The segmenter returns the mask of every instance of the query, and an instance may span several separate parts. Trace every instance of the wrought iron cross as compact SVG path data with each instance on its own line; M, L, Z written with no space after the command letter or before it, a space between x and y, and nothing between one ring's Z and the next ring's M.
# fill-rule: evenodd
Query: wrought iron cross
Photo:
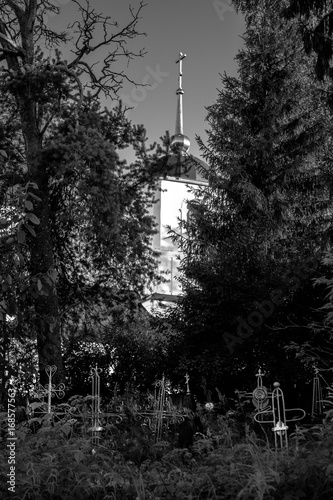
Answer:
M186 392L188 396L190 393L189 382L190 378L187 372L185 376L186 386Z
M64 397L65 393L65 384L61 383L57 386L52 384L52 379L58 368L54 365L48 365L44 368L49 380L45 386L38 384L36 389L33 394L39 399L43 398L47 396L48 398L48 409L47 413L50 414L52 409L51 405L51 401L52 397L56 396L60 399Z
M257 386L252 393L252 401L254 405L258 410L259 411L261 411L268 407L269 403L269 396L271 396L271 392L270 394L265 386L263 386L263 382L262 379L264 374L262 373L260 367L257 374L256 373L257 381Z
M303 409L299 408L286 409L285 406L284 396L279 383L275 381L274 385L274 389L272 393L272 408L260 411L254 416L254 420L259 424L273 423L273 427L272 429L274 433L275 444L276 450L280 444L280 448L288 448L288 441L287 432L288 428L287 423L301 420L305 417L306 413ZM286 415L292 412L296 412L296 415L292 418L288 419ZM266 415L272 417L269 420L262 418Z
M100 376L99 374L102 370L96 366L92 368L90 374L92 381L92 427L88 429L92 432L93 440L93 444L98 444L99 440L99 432L103 430L103 428L100 422L100 416L101 412L100 407Z
M312 405L312 411L311 415L313 418L318 415L322 415L323 411L323 397L321 383L319 377L319 371L317 367L315 367L315 375L313 379L313 384Z
M263 378L264 374L262 372L260 367L256 375L257 379L257 386L252 392L248 392L242 393L238 391L239 398L248 398L252 397L252 402L255 407L257 411L261 411L265 409L269 410L269 400L272 395L263 384Z

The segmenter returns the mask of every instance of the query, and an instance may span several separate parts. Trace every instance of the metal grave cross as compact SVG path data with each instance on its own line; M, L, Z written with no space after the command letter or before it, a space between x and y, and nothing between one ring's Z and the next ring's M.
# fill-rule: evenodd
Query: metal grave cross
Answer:
M312 410L311 415L313 418L319 415L323 415L323 397L321 383L319 377L319 371L317 367L315 367L315 375L313 379L313 384L312 405Z
M261 411L265 409L269 409L269 400L273 394L263 385L263 378L264 374L262 372L260 367L256 375L257 379L257 387L251 392L247 392L243 393L238 391L239 398L252 398L252 402L256 409L256 411Z
M93 443L98 445L99 439L99 432L103 430L103 428L100 422L101 413L100 406L100 374L102 370L96 366L92 368L90 374L92 381L92 412L91 416L92 420L92 425L89 429L92 433Z
M263 386L263 382L262 379L264 374L262 373L260 367L257 374L256 373L257 381L257 386L252 393L252 399L253 405L258 409L256 410L261 411L268 407L269 403L269 398L271 397L272 393L269 392L265 386Z
M36 398L41 399L47 396L48 400L47 407L47 413L51 415L52 409L51 403L52 397L56 396L60 399L64 397L65 393L65 384L61 383L57 386L52 384L52 378L57 370L57 368L54 364L53 366L48 365L45 367L45 371L48 377L49 381L45 386L38 384L36 389L34 390L33 394Z
M275 381L274 385L274 389L272 393L272 408L267 408L258 412L254 416L255 421L260 424L265 424L272 423L273 427L272 429L274 433L275 445L276 449L281 448L288 448L288 441L287 432L288 428L287 423L301 420L305 417L306 413L303 409L299 408L286 409L285 406L284 395L279 383ZM295 416L292 418L287 418L287 414L294 412ZM269 416L271 419L264 419L264 416Z

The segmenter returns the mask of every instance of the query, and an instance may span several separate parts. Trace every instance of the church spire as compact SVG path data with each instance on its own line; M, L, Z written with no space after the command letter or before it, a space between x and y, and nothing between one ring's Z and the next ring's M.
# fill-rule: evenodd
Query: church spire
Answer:
M176 93L178 97L177 98L177 107L176 118L175 135L171 139L171 148L174 152L179 154L183 156L187 153L190 147L190 141L188 137L184 135L183 130L183 96L184 92L182 88L182 61L187 56L180 51L179 56L176 62L178 64L179 62L179 74L178 83L179 85Z
M180 64L179 65L179 74L178 83L179 85L176 93L178 97L177 102L176 124L175 131L175 135L180 134L178 135L183 134L183 96L184 92L182 88L182 61L186 56L187 55L180 52L179 57L179 59L175 62Z

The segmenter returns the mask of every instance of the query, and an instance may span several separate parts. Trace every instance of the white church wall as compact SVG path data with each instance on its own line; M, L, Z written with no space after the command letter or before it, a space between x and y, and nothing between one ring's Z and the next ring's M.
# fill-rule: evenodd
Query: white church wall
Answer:
M181 293L180 282L176 279L179 275L179 266L182 255L181 250L176 242L173 242L170 233L170 229L179 234L184 234L184 229L180 228L180 220L186 220L188 212L187 202L195 197L185 182L180 182L176 180L160 180L160 186L161 190L155 194L158 201L153 205L153 213L156 219L158 226L158 232L153 239L153 248L161 253L158 259L158 272L166 281L156 286L154 292L169 295L177 295Z

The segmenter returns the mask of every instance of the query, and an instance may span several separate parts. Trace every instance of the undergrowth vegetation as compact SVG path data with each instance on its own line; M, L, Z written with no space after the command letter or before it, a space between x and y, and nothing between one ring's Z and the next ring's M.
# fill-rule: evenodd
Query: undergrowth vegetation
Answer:
M266 428L267 438L259 438L250 424L240 424L236 415L219 415L212 411L206 412L201 408L199 412L205 428L205 435L198 435L190 449L177 448L177 429L171 427L159 442L150 428L128 411L125 418L104 425L98 442L93 442L88 426L66 417L52 423L47 417L40 420L40 428L33 434L31 420L17 425L16 434L16 493L8 491L8 454L6 434L0 444L0 498L16 500L202 500L206 499L251 500L270 500L323 499L333 498L333 467L332 462L333 426L330 422L306 427L297 427L294 433L289 435L289 450L275 450L271 437L271 425Z

